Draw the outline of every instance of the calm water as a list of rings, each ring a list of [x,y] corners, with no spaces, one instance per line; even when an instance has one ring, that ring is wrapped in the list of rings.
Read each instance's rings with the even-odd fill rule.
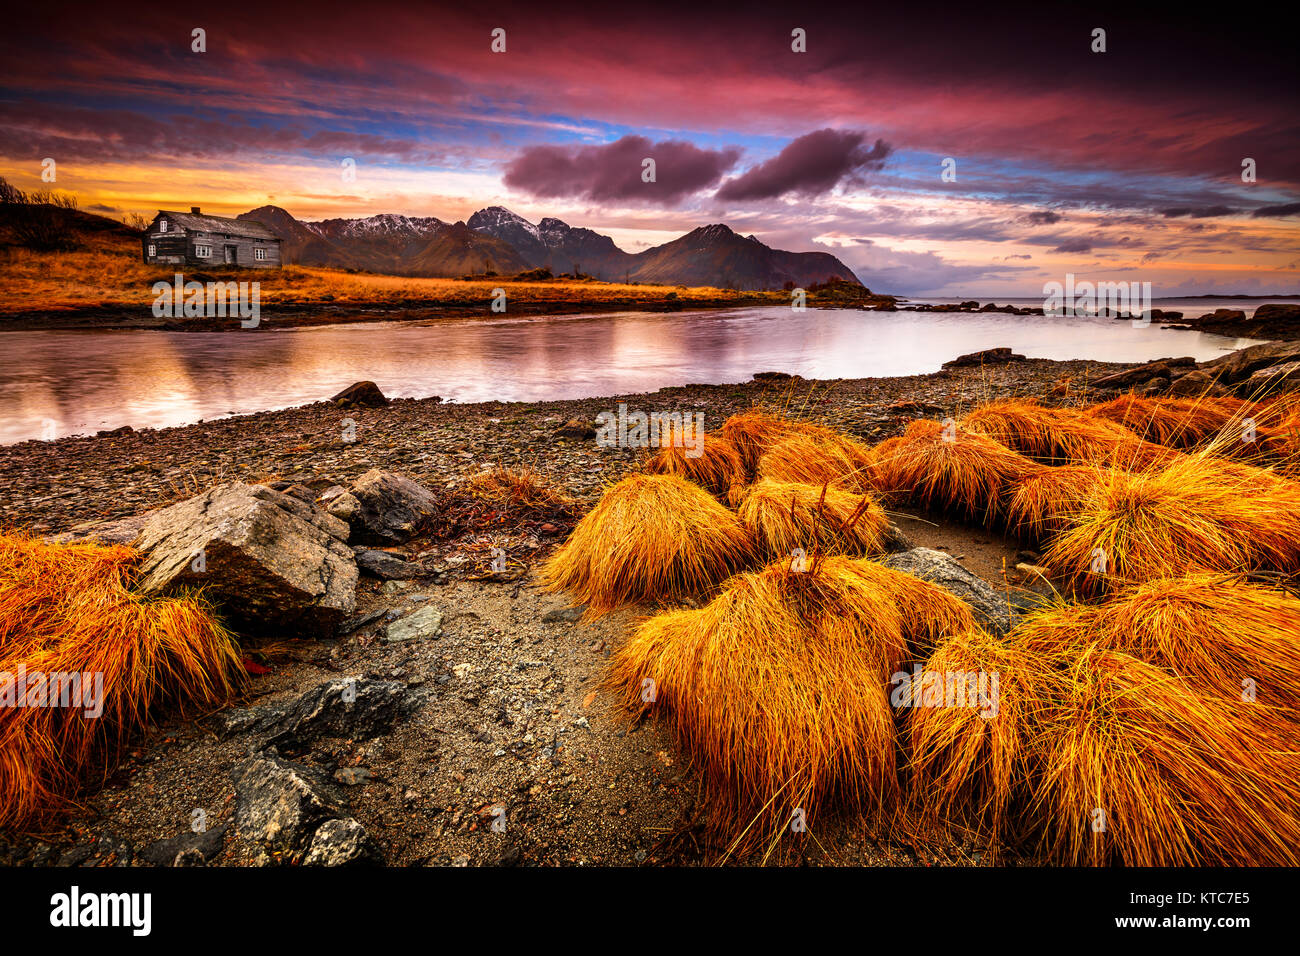
[[[661,314],[634,313],[427,323],[371,323],[301,329],[184,333],[141,331],[0,332],[0,443],[92,433],[121,426],[162,427],[325,400],[356,380],[374,380],[389,397],[439,397],[457,402],[546,400],[646,392],[673,385],[739,382],[762,370],[779,370],[814,378],[893,376],[933,372],[956,355],[1002,345],[1036,358],[1135,361],[1184,354],[1204,361],[1251,341],[1103,319],[1057,319],[999,314],[962,315],[816,310],[798,314],[777,307]],[[1207,302],[1188,311],[1193,316],[1217,306]]]

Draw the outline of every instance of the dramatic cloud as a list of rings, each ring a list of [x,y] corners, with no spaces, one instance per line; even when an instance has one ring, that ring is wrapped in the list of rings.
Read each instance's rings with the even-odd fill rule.
[[[1261,207],[1253,211],[1252,216],[1257,218],[1268,217],[1281,217],[1292,216],[1300,214],[1300,202],[1293,203]]]
[[[1160,210],[1161,215],[1167,218],[1189,217],[1194,218],[1212,218],[1233,215],[1238,210],[1222,205],[1214,205],[1200,208],[1182,207],[1169,208]]]
[[[789,194],[815,196],[828,192],[843,180],[856,180],[864,171],[880,169],[893,148],[878,138],[870,148],[866,144],[866,133],[823,129],[797,138],[784,147],[777,156],[750,169],[742,175],[725,183],[715,196],[722,200],[744,200],[767,199]]]
[[[1092,252],[1092,245],[1090,241],[1085,239],[1068,240],[1053,248],[1052,252],[1059,253],[1067,253],[1086,254]]]
[[[733,146],[718,150],[702,149],[688,142],[671,140],[654,143],[645,137],[629,135],[611,143],[595,146],[564,146],[546,145],[527,148],[505,168],[504,179],[506,186],[537,196],[670,205],[695,192],[714,186],[737,162],[741,151]],[[654,182],[647,182],[643,177],[646,159],[654,160]]]
[[[1034,225],[1048,225],[1060,222],[1064,217],[1056,212],[1050,211],[1036,211],[1026,215],[1022,221]]]

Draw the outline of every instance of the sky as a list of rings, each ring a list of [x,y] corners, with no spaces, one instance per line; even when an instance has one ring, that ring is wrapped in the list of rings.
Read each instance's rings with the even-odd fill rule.
[[[75,193],[84,209],[113,216],[195,206],[229,216],[271,203],[304,220],[395,213],[461,221],[484,206],[503,205],[534,222],[548,215],[607,234],[632,253],[717,221],[785,250],[833,252],[876,292],[938,296],[1033,296],[1068,273],[1097,281],[1150,281],[1153,296],[1300,293],[1300,70],[1276,11],[1266,6],[1218,16],[1212,24],[1134,14],[1134,7],[1063,3],[978,10],[934,4],[856,5],[659,3],[579,6],[368,2],[26,6],[0,40],[0,174],[25,190],[47,186]],[[40,182],[46,158],[55,160],[55,183]],[[654,182],[643,181],[644,160],[654,159]],[[504,52],[493,51],[495,30],[504,30]]]

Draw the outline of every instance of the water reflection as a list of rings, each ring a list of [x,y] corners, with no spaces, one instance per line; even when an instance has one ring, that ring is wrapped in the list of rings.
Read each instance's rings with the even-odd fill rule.
[[[134,331],[0,332],[0,442],[83,433],[121,426],[160,427],[323,400],[357,380],[372,379],[391,397],[441,396],[458,402],[547,400],[650,391],[672,385],[745,381],[756,371],[780,370],[818,379],[927,374],[958,354],[1005,345],[1031,357],[1134,362],[1178,354],[1205,360],[1251,341],[1101,319],[1057,319],[999,314],[886,313],[816,309],[799,314],[783,309],[764,308],[666,314],[639,313],[424,323],[381,323],[256,332],[172,333]]]

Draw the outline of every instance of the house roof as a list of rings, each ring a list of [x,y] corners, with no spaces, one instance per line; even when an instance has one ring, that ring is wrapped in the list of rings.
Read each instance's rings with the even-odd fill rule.
[[[275,241],[279,241],[279,237],[258,221],[166,210],[159,210],[158,216],[165,216],[187,231],[222,233],[228,235]]]

